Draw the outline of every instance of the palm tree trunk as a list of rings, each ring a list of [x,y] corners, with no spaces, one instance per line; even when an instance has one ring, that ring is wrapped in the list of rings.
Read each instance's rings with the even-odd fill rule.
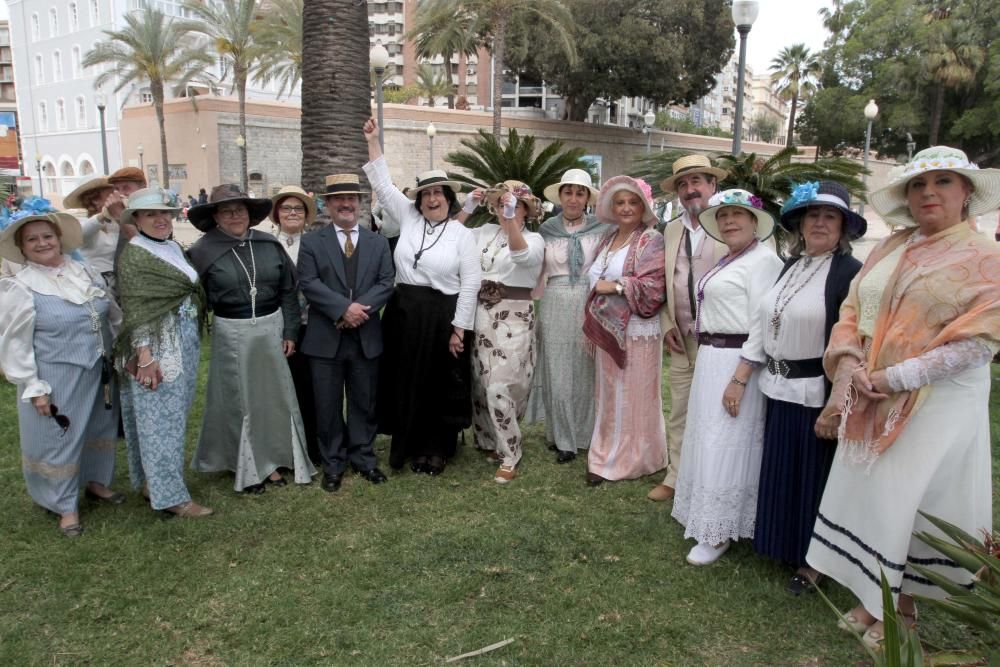
[[[447,96],[447,104],[449,109],[455,109],[455,97],[454,92],[451,55],[448,54],[444,56],[444,66],[446,70],[448,82],[451,90]]]
[[[169,188],[169,175],[167,145],[164,114],[163,108],[164,102],[163,81],[151,81],[151,91],[159,129],[160,137],[160,142],[161,162],[159,176],[163,189]]]
[[[789,118],[789,122],[786,140],[786,146],[793,146],[794,125],[798,101],[798,93],[794,92],[792,97]]]
[[[458,94],[459,99],[463,98],[467,100],[467,79],[468,63],[467,56],[464,51],[459,53],[459,61],[458,84],[459,87]]]
[[[499,139],[501,135],[501,121],[503,70],[503,61],[505,53],[505,40],[507,25],[507,16],[500,12],[496,12],[493,17],[493,108],[493,126],[492,131],[495,138]]]
[[[367,161],[367,147],[361,130],[365,120],[372,116],[367,5],[353,0],[305,0],[303,14],[303,41],[310,46],[303,51],[302,89],[311,93],[303,96],[301,120],[302,184],[307,191],[322,191],[325,175],[337,173],[356,173],[364,179],[359,167]]]
[[[943,113],[944,95],[944,86],[939,83],[936,84],[937,89],[929,127],[929,146],[936,146],[938,142],[938,137],[940,129],[941,118]]]
[[[247,71],[241,68],[234,71],[238,97],[239,136],[243,138],[242,146],[239,146],[240,158],[240,175],[241,191],[245,193],[249,192],[248,181],[247,148],[246,119],[246,89]],[[255,193],[256,196],[261,196],[261,193]]]

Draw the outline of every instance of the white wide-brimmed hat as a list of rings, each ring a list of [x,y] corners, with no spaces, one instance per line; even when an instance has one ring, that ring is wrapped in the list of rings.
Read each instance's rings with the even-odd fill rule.
[[[615,193],[621,190],[626,190],[638,195],[643,204],[644,208],[641,220],[644,225],[649,226],[653,225],[658,221],[652,206],[650,187],[644,180],[622,175],[610,178],[603,185],[599,193],[596,210],[596,215],[599,221],[609,224],[615,224],[614,215],[612,209],[612,200]]]
[[[181,210],[176,194],[168,190],[158,187],[151,187],[135,191],[128,197],[128,208],[123,211],[119,218],[120,224],[134,224],[134,212],[141,210],[160,210],[169,211],[174,217]]]
[[[450,179],[445,171],[441,170],[428,170],[417,175],[416,180],[416,185],[407,191],[406,196],[415,201],[419,192],[432,186],[439,186],[448,187],[456,194],[460,192],[462,188],[462,183]]]
[[[61,249],[63,254],[67,254],[83,245],[82,229],[78,219],[71,214],[56,210],[48,200],[40,197],[31,197],[24,200],[17,212],[0,214],[0,257],[19,264],[25,264],[27,260],[15,242],[15,236],[18,229],[31,222],[38,221],[47,221],[57,226],[61,234]]]
[[[586,188],[591,193],[587,204],[595,205],[600,192],[594,187],[592,177],[586,170],[573,168],[565,171],[559,181],[548,186],[543,189],[543,194],[546,199],[552,203],[557,205],[561,204],[559,197],[559,191],[562,186],[567,185],[574,185]]]
[[[763,202],[760,198],[746,190],[738,189],[730,189],[715,194],[710,197],[707,208],[699,214],[699,222],[708,234],[714,239],[724,242],[719,230],[716,215],[719,210],[724,207],[734,206],[746,209],[756,217],[757,223],[756,237],[762,241],[772,236],[775,226],[775,220],[772,214],[765,210]]]
[[[1000,208],[1000,169],[981,169],[969,160],[964,151],[946,146],[935,146],[923,150],[914,155],[911,161],[891,172],[889,185],[870,194],[870,202],[883,219],[890,224],[911,227],[918,225],[911,215],[907,202],[906,193],[907,183],[917,175],[931,171],[944,170],[959,173],[972,181],[973,189],[968,206],[968,215],[972,217]]]

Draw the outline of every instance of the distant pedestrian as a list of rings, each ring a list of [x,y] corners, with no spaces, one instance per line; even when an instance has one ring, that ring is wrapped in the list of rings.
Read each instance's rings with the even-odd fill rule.
[[[197,202],[199,205],[208,203],[208,198],[206,190],[204,188],[200,188]]]

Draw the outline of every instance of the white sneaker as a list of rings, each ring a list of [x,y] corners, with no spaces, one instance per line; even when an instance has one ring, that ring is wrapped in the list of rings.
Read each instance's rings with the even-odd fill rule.
[[[727,540],[717,547],[704,543],[699,543],[691,549],[686,558],[688,563],[697,566],[712,564],[722,556],[727,551],[730,546],[731,542]]]

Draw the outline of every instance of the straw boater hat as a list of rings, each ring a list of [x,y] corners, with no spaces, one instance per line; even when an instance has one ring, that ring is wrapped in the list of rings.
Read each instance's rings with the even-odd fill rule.
[[[756,237],[762,241],[770,237],[774,231],[775,223],[774,217],[764,209],[763,200],[744,189],[729,189],[715,194],[710,197],[707,208],[699,214],[699,222],[708,234],[714,239],[723,242],[716,219],[717,212],[723,207],[734,206],[746,209],[756,217],[757,223]]]
[[[421,173],[416,177],[416,185],[406,192],[406,196],[412,200],[416,200],[418,193],[427,188],[433,186],[445,186],[449,188],[456,194],[460,192],[462,188],[462,183],[449,179],[448,175],[442,170],[429,170]]]
[[[12,213],[5,213],[0,218],[0,257],[14,263],[23,264],[28,262],[15,242],[15,236],[18,229],[31,222],[41,220],[49,222],[57,226],[61,234],[61,249],[63,254],[67,254],[83,245],[82,229],[78,220],[73,215],[56,210],[47,199],[39,197],[32,197],[24,200],[19,210]]]
[[[923,150],[914,155],[911,161],[891,172],[889,185],[870,194],[870,202],[875,209],[889,224],[913,227],[917,225],[908,208],[906,196],[906,185],[915,176],[929,171],[942,170],[955,172],[969,179],[974,184],[968,206],[968,216],[973,217],[1000,208],[1000,169],[981,169],[969,160],[964,151],[946,146],[935,146]]]
[[[572,185],[581,186],[587,189],[590,193],[588,205],[595,205],[600,192],[594,187],[591,175],[585,169],[570,169],[563,173],[559,181],[544,188],[543,195],[548,201],[556,205],[560,205],[559,192],[560,188],[565,185]]]
[[[720,182],[728,175],[727,171],[713,166],[709,158],[700,154],[691,154],[678,159],[672,164],[672,176],[661,182],[660,187],[664,193],[675,193],[674,185],[678,177],[694,173],[701,173],[713,175]]]
[[[541,212],[541,202],[539,198],[534,196],[529,186],[522,181],[514,180],[507,180],[503,182],[507,189],[517,200],[525,203],[528,208],[528,219],[537,219]],[[486,198],[487,204],[494,209],[502,210],[502,204],[500,204],[500,199],[503,193],[500,188],[491,188]]]
[[[272,206],[270,217],[273,224],[278,225],[277,216],[277,210],[282,200],[292,197],[300,200],[306,208],[305,225],[308,226],[315,222],[317,215],[316,201],[308,193],[298,186],[290,185],[282,188],[276,194],[271,197]]]
[[[650,186],[643,180],[622,175],[613,177],[604,183],[599,193],[596,208],[596,216],[602,223],[614,223],[614,218],[611,206],[613,195],[620,190],[627,190],[638,195],[643,204],[644,208],[641,220],[644,225],[649,226],[655,224],[657,219],[652,207]]]
[[[352,194],[363,195],[366,193],[361,189],[360,180],[357,174],[334,174],[326,177],[325,182],[326,190],[320,195],[324,197],[341,194]]]
[[[177,203],[176,195],[170,191],[157,187],[136,190],[128,199],[128,208],[124,210],[119,219],[120,224],[135,224],[134,213],[140,210],[163,210],[168,211],[174,216],[182,209]]]
[[[853,241],[863,236],[867,229],[867,220],[849,208],[850,194],[846,187],[834,181],[820,181],[801,184],[794,189],[791,196],[784,204],[781,209],[780,223],[783,228],[791,232],[797,232],[802,219],[808,208],[814,206],[831,206],[840,211],[844,220],[843,230],[848,239]]]
[[[191,207],[188,211],[188,220],[200,231],[207,232],[217,226],[213,216],[220,204],[240,202],[246,205],[250,219],[249,226],[256,226],[270,214],[272,204],[271,200],[266,198],[253,198],[241,191],[237,184],[222,184],[213,188],[206,204],[201,204]]]
[[[147,184],[147,180],[142,170],[136,167],[125,167],[113,172],[107,179],[108,183],[112,185],[123,182],[134,182],[141,183],[144,188]]]
[[[85,195],[97,191],[104,189],[112,190],[113,186],[109,181],[107,177],[101,176],[89,180],[81,184],[63,199],[63,206],[67,209],[87,209],[84,201]]]

